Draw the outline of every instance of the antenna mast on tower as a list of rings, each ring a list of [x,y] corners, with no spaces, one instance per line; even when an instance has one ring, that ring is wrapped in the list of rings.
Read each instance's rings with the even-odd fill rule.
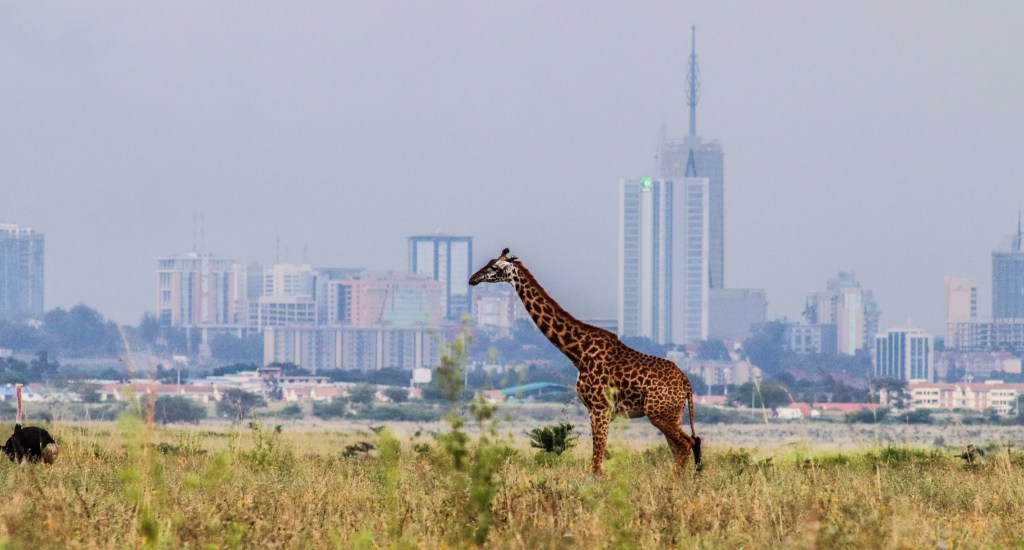
[[[696,107],[699,101],[700,85],[700,77],[695,48],[695,24],[691,29],[691,52],[687,77],[688,88],[686,92],[689,109],[689,132],[688,137],[685,141],[688,145],[688,154],[685,172],[685,177],[698,177],[694,155],[694,147],[699,141],[696,131]]]
[[[1019,210],[1018,215],[1018,225],[1017,232],[1013,240],[1012,252],[1021,252],[1022,250],[1022,230],[1022,222],[1021,213]]]
[[[699,101],[700,83],[700,75],[695,48],[695,25],[691,27],[692,34],[691,39],[691,54],[689,58],[689,65],[687,77],[687,81],[688,85],[686,93],[689,110],[689,138],[696,138],[696,107]]]

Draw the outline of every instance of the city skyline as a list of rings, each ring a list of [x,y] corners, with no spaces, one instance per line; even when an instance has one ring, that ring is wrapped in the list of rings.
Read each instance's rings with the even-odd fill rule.
[[[511,9],[457,2],[440,6],[307,6],[301,11],[289,7],[189,4],[187,9],[113,2],[87,6],[5,5],[0,9],[0,68],[9,76],[0,86],[0,143],[4,188],[0,219],[46,234],[46,310],[86,303],[113,319],[132,325],[153,308],[152,260],[198,247],[244,260],[402,269],[407,235],[440,232],[473,236],[476,257],[489,258],[506,246],[529,262],[561,305],[581,318],[611,318],[616,308],[615,180],[657,174],[657,130],[664,124],[674,136],[687,127],[686,72],[693,24],[698,28],[702,74],[701,133],[721,139],[729,154],[724,243],[728,287],[766,289],[769,318],[799,319],[805,294],[837,271],[854,271],[882,309],[881,330],[910,322],[936,335],[945,334],[944,277],[955,276],[978,282],[979,317],[989,317],[991,252],[1004,248],[1024,199],[1024,167],[1019,160],[1021,106],[1024,6],[1013,3],[967,6],[947,1],[920,7],[873,1],[856,5],[718,6],[663,2],[637,7],[604,2],[575,8],[526,2]]]

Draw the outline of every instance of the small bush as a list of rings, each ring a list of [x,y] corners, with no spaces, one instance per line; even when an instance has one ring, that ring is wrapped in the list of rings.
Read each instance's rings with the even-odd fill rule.
[[[325,420],[333,418],[342,418],[348,415],[347,407],[348,403],[345,399],[336,398],[329,401],[317,401],[313,403],[312,410],[312,415]]]
[[[847,414],[847,420],[852,423],[875,423],[880,422],[889,415],[890,409],[886,407],[887,408],[864,408]]]
[[[201,404],[187,397],[179,396],[161,396],[156,399],[154,406],[154,420],[163,424],[174,423],[186,423],[197,424],[207,417],[207,409]]]
[[[377,404],[366,410],[360,411],[358,416],[363,419],[385,421],[434,422],[443,419],[443,413],[440,409],[430,404],[420,403],[388,404]]]
[[[559,455],[574,446],[578,435],[572,434],[573,425],[565,422],[534,429],[528,433],[531,444],[531,447],[541,449],[541,452]]]

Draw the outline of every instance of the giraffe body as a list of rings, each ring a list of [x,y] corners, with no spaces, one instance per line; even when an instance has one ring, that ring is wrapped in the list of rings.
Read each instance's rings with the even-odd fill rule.
[[[470,278],[470,285],[486,282],[508,282],[512,284],[528,312],[544,335],[580,370],[576,387],[581,402],[588,408],[593,436],[592,469],[597,473],[602,472],[609,422],[614,415],[621,414],[633,418],[645,416],[664,434],[674,456],[676,471],[684,465],[692,451],[698,468],[700,464],[700,438],[696,436],[694,425],[692,387],[686,375],[671,361],[639,352],[623,344],[614,333],[579,321],[559,306],[546,292],[527,269],[505,249],[500,257],[494,259]],[[682,429],[682,416],[688,405],[691,432],[688,436]]]

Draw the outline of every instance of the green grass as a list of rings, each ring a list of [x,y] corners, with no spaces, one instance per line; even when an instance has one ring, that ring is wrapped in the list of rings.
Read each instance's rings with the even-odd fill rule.
[[[455,467],[451,443],[400,432],[278,431],[267,427],[213,430],[150,427],[124,419],[116,425],[57,425],[52,430],[63,448],[54,466],[0,464],[0,541],[13,548],[254,548],[424,548],[481,546],[491,548],[810,548],[987,548],[1024,545],[1024,454],[1004,448],[990,449],[981,463],[967,464],[954,451],[887,445],[856,450],[824,451],[795,445],[773,450],[722,447],[706,438],[705,471],[672,477],[671,455],[663,443],[633,443],[625,433],[614,434],[605,477],[589,474],[589,438],[557,459],[538,462],[525,434],[500,436],[498,429],[471,435],[457,453],[464,462]],[[364,440],[378,449],[343,458],[344,447]]]

